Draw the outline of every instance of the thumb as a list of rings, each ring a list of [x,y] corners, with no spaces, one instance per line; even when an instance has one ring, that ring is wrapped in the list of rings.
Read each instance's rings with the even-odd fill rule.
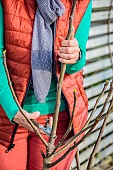
[[[49,117],[49,122],[51,128],[53,124],[53,117]]]
[[[74,38],[75,30],[74,25],[72,28],[70,39],[72,40]]]
[[[30,119],[36,119],[40,116],[40,112],[39,111],[35,111],[37,112],[34,112],[28,115]]]

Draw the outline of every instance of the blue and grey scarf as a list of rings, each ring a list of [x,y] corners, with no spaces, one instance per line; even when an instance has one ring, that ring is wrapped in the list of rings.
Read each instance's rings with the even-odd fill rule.
[[[31,59],[32,71],[33,84],[35,97],[36,97],[37,101],[42,102],[44,102],[46,97],[48,94],[50,87],[51,83],[52,71],[52,49],[53,39],[52,30],[50,26],[58,17],[63,15],[65,10],[64,6],[60,0],[37,0],[38,7],[36,13],[34,24],[33,34],[32,41]]]

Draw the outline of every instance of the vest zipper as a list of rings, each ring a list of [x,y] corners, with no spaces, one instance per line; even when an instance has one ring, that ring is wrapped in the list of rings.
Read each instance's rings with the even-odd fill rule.
[[[11,137],[11,141],[9,147],[8,147],[6,151],[5,149],[5,153],[7,153],[13,149],[15,145],[14,142],[13,144],[14,139],[18,126],[18,124],[16,124],[14,128],[14,129],[13,133]]]

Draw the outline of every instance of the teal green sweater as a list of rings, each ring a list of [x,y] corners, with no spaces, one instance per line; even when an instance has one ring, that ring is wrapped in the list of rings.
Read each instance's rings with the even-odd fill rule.
[[[0,103],[4,109],[7,115],[11,121],[19,109],[14,100],[9,87],[5,71],[4,67],[3,62],[2,54],[3,50],[3,14],[1,3],[0,4]],[[71,74],[77,72],[82,69],[85,64],[86,60],[86,43],[88,38],[90,26],[91,17],[92,1],[92,0],[91,1],[80,24],[78,29],[75,35],[75,37],[77,40],[78,41],[81,52],[81,59],[74,64],[72,65],[68,65],[67,63],[66,72],[66,73]],[[47,107],[49,107],[51,105],[51,101],[50,100],[50,105],[46,105],[48,106],[45,108],[49,110],[44,112],[51,113],[53,109],[52,107],[51,112]],[[29,96],[28,96],[26,100],[25,99],[24,108],[28,109],[27,108],[27,102],[26,102]],[[61,109],[62,107],[61,111],[64,108],[64,104],[62,102]],[[31,91],[28,92],[31,93]],[[33,93],[32,96],[34,96]],[[53,82],[54,84],[54,79]],[[51,93],[51,88],[50,91]],[[42,114],[44,114],[43,112]],[[56,85],[55,86],[56,88]],[[53,86],[52,87],[53,89]]]

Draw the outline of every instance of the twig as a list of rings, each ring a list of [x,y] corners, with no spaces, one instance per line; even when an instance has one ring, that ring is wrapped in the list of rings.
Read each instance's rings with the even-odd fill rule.
[[[54,166],[62,160],[75,148],[88,136],[89,136],[89,134],[85,134],[83,138],[76,143],[66,151],[63,155],[64,156],[62,156],[58,159],[52,163],[50,164],[45,165],[49,168],[53,167]],[[109,111],[110,113],[110,110]]]
[[[66,64],[63,63],[62,66],[59,80],[57,88],[57,93],[56,102],[54,114],[53,121],[52,131],[50,139],[49,143],[50,141],[50,145],[51,144],[53,145],[55,141],[56,136],[56,132],[58,121],[59,112],[60,104],[61,92],[62,84],[66,68]],[[73,0],[73,4],[70,17],[69,20],[69,27],[68,34],[66,38],[66,40],[68,40],[72,37],[71,36],[73,29],[73,25],[74,13],[76,6],[76,0]]]
[[[102,127],[101,127],[99,135],[94,147],[94,148],[90,156],[87,168],[87,170],[91,170],[92,165],[94,156],[95,156],[96,152],[101,140],[103,133],[104,130],[109,116],[110,112],[109,111],[111,108],[113,104],[113,97],[110,103],[109,108],[107,112],[107,114],[104,120]]]
[[[104,94],[109,82],[108,81],[107,79],[106,82],[104,85],[103,89],[101,93],[97,99],[94,107],[91,113],[89,118],[84,127],[84,128],[87,127],[90,122],[91,121],[94,114],[97,108],[98,104],[100,100]]]
[[[64,145],[68,145],[68,143],[69,143],[73,140],[79,136],[83,133],[85,132],[92,127],[94,122],[95,122],[96,118],[92,121],[92,124],[91,124],[85,128],[83,129],[78,133],[77,134],[66,141],[65,141]],[[106,113],[102,115],[100,119],[101,122],[105,117],[106,117],[107,113]],[[111,113],[113,110],[113,105],[110,110]]]
[[[73,119],[76,107],[76,91],[75,89],[73,93],[74,95],[74,102],[72,114],[71,113],[72,117],[70,119],[69,125],[67,129],[67,130],[59,143],[60,143],[60,147],[61,146],[68,135],[69,133],[72,129],[72,127]]]
[[[81,169],[79,159],[79,151],[78,148],[75,156],[76,162],[77,170],[80,170]]]
[[[35,127],[33,123],[23,111],[23,110],[19,103],[14,91],[13,88],[10,78],[9,72],[7,67],[6,58],[6,51],[4,51],[3,54],[4,67],[6,72],[7,77],[9,86],[12,93],[14,99],[21,113],[31,126],[35,132],[40,138],[46,147],[47,145],[48,147],[48,144],[42,136],[39,131],[37,127],[36,126]]]
[[[113,92],[113,89],[110,88],[109,92],[103,107],[101,110],[101,111],[97,117],[95,121],[92,125],[88,132],[81,138],[82,139],[78,141],[75,145],[78,146],[88,135],[89,137],[89,135],[93,130],[100,120],[102,115],[104,112],[106,107]],[[57,156],[58,155],[64,151],[71,145],[73,144],[73,141],[74,143],[77,135],[76,134],[71,142],[70,140],[70,143],[65,146],[59,150],[59,151],[54,154],[53,153],[53,157]],[[77,133],[80,134],[81,134],[81,132]]]
[[[64,135],[58,143],[58,144],[50,155],[51,157],[53,155],[58,148],[58,147],[63,146],[61,145],[65,142],[64,141],[68,135],[72,128],[72,123],[75,110],[76,106],[76,91],[75,89],[73,93],[74,97],[74,103],[73,107],[72,116],[70,119],[69,125]]]

